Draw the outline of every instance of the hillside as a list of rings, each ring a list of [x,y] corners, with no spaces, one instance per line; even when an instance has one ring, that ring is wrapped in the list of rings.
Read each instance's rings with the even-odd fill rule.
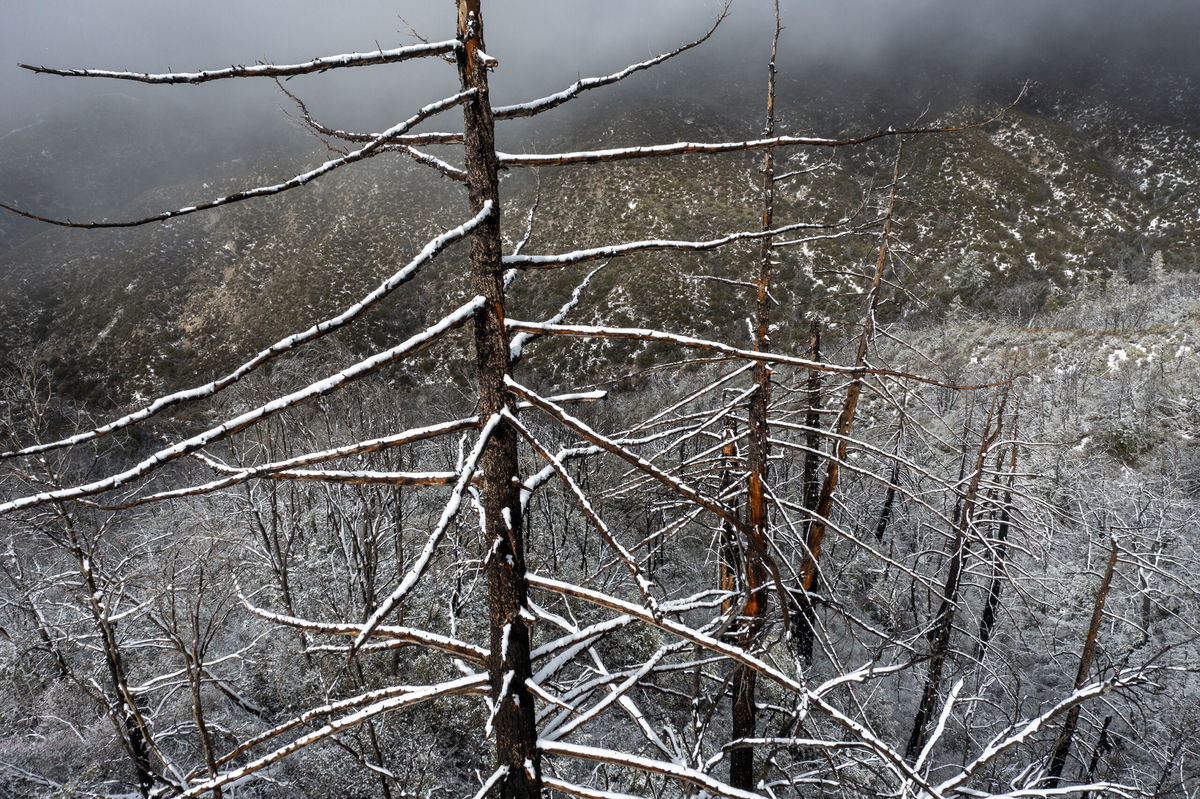
[[[20,228],[19,243],[0,252],[0,278],[9,290],[0,317],[0,359],[51,362],[63,386],[84,398],[117,400],[229,365],[245,353],[339,311],[412,255],[437,230],[453,225],[454,185],[394,155],[339,172],[302,192],[141,229],[91,232]],[[1152,268],[1192,270],[1200,252],[1200,199],[1185,189],[1200,177],[1200,132],[1185,125],[1140,117],[1128,107],[1036,86],[1019,107],[985,128],[916,139],[909,144],[899,216],[908,272],[899,276],[911,297],[897,295],[890,313],[932,318],[956,303],[1002,318],[1023,318],[1070,301],[1093,283],[1119,273],[1136,283]],[[553,252],[605,242],[658,237],[700,239],[752,225],[755,156],[691,156],[648,164],[542,169],[538,177],[520,172],[505,176],[507,215],[523,218],[540,180],[541,204],[528,252]],[[736,319],[737,291],[724,284],[680,278],[697,270],[736,279],[740,255],[653,255],[616,264],[599,276],[593,290],[605,299],[579,322],[665,319],[699,333],[699,319]],[[680,101],[617,107],[600,106],[519,148],[553,150],[679,139],[701,140],[754,135],[757,126],[737,103]],[[852,212],[882,180],[890,144],[846,150],[793,152],[783,156],[783,170],[829,165],[780,185],[780,221],[834,221]],[[874,243],[870,233],[792,249],[783,258],[779,287],[798,320],[815,311],[837,323],[853,269],[866,269]],[[277,180],[314,161],[278,156],[245,171],[225,163],[210,177],[153,189],[121,202],[121,182],[112,189],[113,206],[96,199],[83,212],[120,218]],[[869,129],[872,122],[817,100],[813,112],[783,107],[789,131],[829,130],[840,114],[840,130]],[[22,186],[11,164],[29,164],[28,151],[45,143],[40,130],[11,133],[5,142],[0,174]],[[372,319],[375,341],[420,322],[439,308],[392,307]],[[557,305],[576,279],[573,274],[551,276],[528,302],[531,317]],[[90,174],[88,197],[106,196],[99,187],[131,153]],[[975,105],[949,110],[943,119],[985,119],[994,107]],[[445,272],[430,278],[442,294],[455,278]],[[25,203],[56,208],[40,191]],[[855,221],[871,218],[870,206]]]

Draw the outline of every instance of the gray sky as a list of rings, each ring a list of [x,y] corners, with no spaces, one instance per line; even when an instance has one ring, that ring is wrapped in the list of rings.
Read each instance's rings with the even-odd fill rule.
[[[451,0],[190,0],[1,0],[0,51],[0,106],[6,122],[76,98],[77,94],[130,89],[25,74],[13,68],[18,61],[146,70],[189,69],[256,60],[293,61],[321,55],[411,42],[400,15],[430,38],[449,38],[453,21]],[[1194,0],[784,0],[786,58],[829,63],[854,70],[900,65],[917,58],[956,64],[967,74],[1043,62],[1039,69],[1067,60],[1103,67],[1127,59],[1197,72],[1196,37],[1200,30],[1200,4]],[[495,78],[501,99],[553,89],[575,75],[602,71],[683,41],[703,27],[717,0],[486,0],[490,48],[504,65]],[[767,0],[735,0],[733,15],[714,42],[694,58],[739,58],[765,48]],[[384,85],[410,90],[429,81],[428,72],[405,65],[353,76],[357,84],[369,83],[368,101],[381,99]],[[255,90],[212,86],[190,88],[189,102],[225,93],[224,103],[235,104]],[[273,88],[259,84],[256,93],[273,97]],[[148,87],[159,94],[180,90]]]
[[[279,112],[285,102],[270,81],[244,80],[175,87],[39,76],[15,68],[16,62],[156,71],[208,68],[257,60],[291,62],[323,55],[412,42],[401,15],[431,39],[450,37],[453,23],[453,0],[93,0],[0,0],[0,134],[44,120],[69,118],[72,132],[89,141],[89,116],[97,104],[165,113],[186,110],[188,133],[225,141],[231,151],[295,128]],[[1195,38],[1200,29],[1200,3],[1195,0],[784,0],[784,67],[793,76],[814,86],[835,76],[854,75],[867,85],[919,72],[910,85],[926,80],[945,82],[1051,76],[1073,70],[1089,81],[1116,81],[1153,92],[1160,67],[1200,78]],[[502,61],[493,83],[496,102],[513,102],[556,90],[580,75],[601,74],[688,40],[707,27],[718,0],[485,0],[489,51]],[[454,71],[442,62],[426,61],[300,78],[289,84],[310,100],[319,117],[345,127],[375,127],[405,117],[413,106],[451,92]],[[678,62],[673,75],[704,74],[758,91],[767,44],[769,0],[735,0],[732,16],[709,44]],[[99,133],[90,139],[101,154],[107,144]]]

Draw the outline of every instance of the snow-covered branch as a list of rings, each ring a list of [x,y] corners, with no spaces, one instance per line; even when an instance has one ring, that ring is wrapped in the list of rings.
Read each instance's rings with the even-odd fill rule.
[[[0,453],[0,460],[39,453],[74,445],[98,438],[149,418],[174,405],[210,397],[237,382],[243,377],[279,355],[340,329],[385,298],[417,274],[418,270],[447,248],[463,238],[490,216],[493,206],[488,202],[480,213],[467,222],[434,238],[407,264],[388,278],[371,292],[337,316],[326,319],[301,332],[280,339],[225,375],[203,385],[159,397],[144,408],[88,431],[54,441]]]
[[[384,713],[412,706],[439,697],[482,692],[488,680],[485,672],[434,685],[417,687],[407,687],[397,696],[393,696],[336,719],[297,739],[236,769],[223,773],[199,783],[179,795],[181,799],[203,795],[217,788],[253,775],[290,754],[369,720]],[[328,708],[318,708],[305,715],[311,716],[329,713]],[[271,738],[278,733],[273,729]]]
[[[0,504],[0,514],[57,501],[87,497],[123,486],[155,470],[171,461],[197,451],[287,409],[327,394],[420,351],[451,330],[468,321],[485,302],[484,297],[475,297],[432,326],[394,347],[372,356],[330,376],[237,416],[174,445],[160,450],[129,469],[89,483],[30,495]]]
[[[912,769],[902,757],[861,723],[843,713],[819,695],[759,658],[732,644],[718,639],[667,617],[656,618],[635,604],[586,588],[530,572],[527,577],[530,586],[568,596],[572,596],[630,616],[731,659],[756,671],[806,700],[809,705],[819,710],[860,741],[900,777],[925,790],[935,799],[943,796],[942,789],[936,789]]]
[[[628,462],[694,503],[703,507],[739,527],[741,523],[735,513],[718,501],[704,495],[689,485],[673,477],[614,440],[598,432],[560,407],[506,376],[505,381],[507,388],[517,396],[533,404],[585,439]]]
[[[126,80],[154,84],[193,84],[231,78],[262,77],[276,78],[323,72],[327,70],[402,62],[417,58],[446,55],[457,50],[460,44],[456,39],[383,50],[335,55],[294,64],[280,65],[271,64],[235,65],[226,68],[193,72],[146,73],[88,69],[66,69],[20,64],[21,68],[37,73],[71,77],[84,77]]]
[[[523,103],[499,107],[493,110],[494,119],[499,120],[533,116],[555,108],[575,98],[585,91],[598,88],[616,83],[635,73],[651,68],[704,43],[712,36],[728,14],[731,0],[727,0],[723,5],[711,28],[701,37],[672,51],[629,66],[617,72],[605,76],[591,77],[578,80],[566,89],[551,95]]]
[[[423,575],[433,554],[450,524],[457,514],[465,492],[475,474],[476,466],[492,433],[503,417],[496,413],[485,423],[473,448],[461,467],[459,477],[438,521],[413,565],[409,569],[399,584],[387,598],[372,614],[352,644],[354,648],[361,646],[372,633],[413,588]]]
[[[373,636],[442,651],[478,664],[484,664],[488,654],[486,649],[429,631],[402,626],[378,625],[372,632]],[[243,604],[254,614],[271,622],[314,633],[342,636],[360,636],[365,625],[313,621],[277,613],[254,606],[243,597]]]
[[[555,268],[592,260],[607,259],[650,251],[680,250],[687,251],[706,251],[720,248],[732,243],[768,238],[803,229],[823,229],[843,226],[851,221],[852,217],[829,223],[797,223],[763,231],[743,231],[708,240],[646,240],[580,250],[558,255],[517,255],[505,256],[503,260],[506,265],[525,269],[538,268]]]
[[[962,768],[959,773],[941,783],[937,790],[942,793],[958,790],[982,768],[1009,750],[1027,741],[1056,717],[1072,708],[1093,698],[1107,694],[1116,688],[1143,682],[1147,679],[1145,668],[1129,668],[1121,671],[1106,680],[1095,682],[1080,688],[1038,716],[1027,721],[1005,736],[996,738],[971,762]],[[1027,795],[1037,795],[1046,788],[1040,788]]]
[[[623,766],[661,775],[698,787],[713,794],[731,799],[765,799],[764,795],[737,789],[707,774],[685,766],[602,748],[564,743],[539,738],[538,746],[545,754],[563,756]]]
[[[677,344],[684,347],[715,351],[737,358],[790,365],[813,370],[849,374],[874,374],[911,380],[942,388],[958,390],[977,390],[1010,383],[1014,378],[984,384],[964,385],[955,385],[920,375],[894,370],[872,367],[843,366],[786,355],[739,348],[714,341],[642,328],[626,328],[536,323],[510,319],[504,321],[509,330],[539,334],[659,341]]]
[[[254,198],[279,194],[307,184],[342,167],[367,159],[387,150],[387,146],[397,137],[434,114],[456,105],[476,92],[470,89],[423,107],[412,117],[386,130],[361,148],[337,158],[331,159],[318,166],[280,183],[243,190],[202,203],[131,220],[75,222],[70,220],[50,218],[22,210],[5,203],[0,203],[0,207],[24,217],[49,224],[65,227],[90,229],[135,227],[171,219],[232,204]]]
[[[814,147],[846,147],[864,144],[882,138],[920,134],[946,133],[961,130],[969,126],[929,127],[881,130],[859,136],[841,139],[784,135],[766,138],[723,142],[676,142],[667,144],[557,153],[528,153],[524,154],[498,153],[502,165],[510,167],[532,167],[589,164],[671,156],[686,154],[715,154],[801,146]]]

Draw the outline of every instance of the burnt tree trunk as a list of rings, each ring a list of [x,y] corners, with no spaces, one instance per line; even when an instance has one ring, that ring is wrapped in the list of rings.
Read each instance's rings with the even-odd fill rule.
[[[929,667],[905,751],[905,759],[912,761],[920,752],[927,741],[930,725],[940,706],[940,692],[943,672],[949,655],[954,616],[957,606],[967,551],[967,535],[971,525],[990,448],[1002,431],[1007,392],[1002,392],[998,399],[998,409],[994,403],[988,414],[971,475],[956,514],[954,534],[950,547],[950,557],[940,603],[927,635],[930,645]]]
[[[807,531],[806,548],[800,570],[801,589],[807,594],[813,590],[829,517],[833,510],[834,496],[840,480],[840,465],[846,458],[848,446],[847,440],[852,430],[862,389],[869,350],[876,330],[875,316],[880,299],[884,273],[889,262],[890,239],[898,191],[903,145],[901,138],[896,154],[876,265],[868,291],[861,332],[856,351],[855,365],[859,370],[850,381],[834,431],[839,436],[832,441],[832,457],[828,458],[825,475]],[[800,602],[803,623],[798,626],[807,639],[802,640],[802,652],[810,659],[815,620],[811,597]]]
[[[755,388],[749,402],[747,446],[748,452],[747,477],[748,523],[745,564],[746,602],[739,646],[750,648],[762,627],[767,608],[766,563],[769,557],[766,488],[770,449],[768,411],[771,394],[771,367],[763,361],[755,361],[752,377]],[[735,667],[732,683],[732,739],[739,740],[754,738],[757,729],[756,684],[757,672],[742,665]],[[770,352],[771,297],[770,286],[773,270],[773,238],[768,235],[761,240],[758,276],[756,290],[754,348],[758,352]],[[768,138],[775,135],[776,62],[781,22],[778,0],[774,4],[775,21],[768,75],[766,119],[763,135]],[[761,230],[770,230],[773,224],[775,171],[774,150],[769,148],[764,153],[761,172]],[[754,748],[742,745],[731,752],[729,777],[732,787],[748,791],[754,787]]]
[[[517,430],[504,421],[496,426],[482,454],[479,483],[485,539],[489,547],[486,558],[491,634],[488,664],[497,768],[505,770],[490,794],[499,799],[534,799],[541,796],[541,774],[532,695],[528,686],[532,676],[530,658],[525,553],[518,478]],[[486,300],[473,319],[478,383],[480,418],[486,420],[505,410],[515,412],[514,404],[503,383],[511,368],[509,339],[504,325],[505,311],[497,163],[493,119],[488,87],[481,0],[458,0],[458,70],[462,89],[475,91],[464,103],[464,147],[470,210],[478,215],[490,201],[493,213],[472,232],[469,251],[472,290]]]
[[[1004,565],[1007,552],[1007,542],[1011,524],[1013,487],[1018,457],[1018,448],[1015,443],[1010,446],[1009,455],[1009,474],[1003,497],[997,526],[990,587],[981,616],[976,654],[976,659],[980,660],[985,652],[994,630],[1002,585]]]
[[[1074,686],[1077,691],[1086,684],[1095,654],[1099,630],[1103,617],[1103,610],[1111,585],[1118,557],[1118,547],[1114,538],[1111,543],[1109,556],[1102,579],[1097,591],[1092,614],[1081,655]],[[1057,737],[1047,772],[1047,776],[1042,780],[1042,787],[1057,788],[1070,751],[1081,710],[1079,705],[1075,705],[1067,712],[1062,729]]]
[[[740,591],[743,581],[743,558],[737,529],[730,519],[722,519],[720,525],[720,538],[718,558],[719,569],[718,579],[720,588],[731,596],[722,603],[723,611],[730,613],[735,605],[734,595]],[[726,420],[724,431],[725,442],[722,447],[722,468],[718,495],[724,497],[734,482],[738,461],[736,420],[731,418]],[[734,636],[726,636],[730,642],[734,642]]]

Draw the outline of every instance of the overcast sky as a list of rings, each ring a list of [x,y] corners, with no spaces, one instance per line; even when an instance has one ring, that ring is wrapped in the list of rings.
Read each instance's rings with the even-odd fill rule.
[[[399,17],[404,17],[429,38],[452,36],[452,0],[191,0],[2,0],[0,86],[6,116],[70,98],[74,81],[22,74],[15,62],[154,70],[199,68],[252,60],[295,61],[323,54],[392,46],[412,40]],[[920,56],[956,61],[971,69],[985,69],[1038,59],[1090,59],[1099,65],[1129,58],[1196,71],[1200,5],[1196,0],[784,0],[787,57],[842,62],[852,69]],[[573,75],[616,67],[625,59],[665,49],[702,29],[716,5],[715,0],[485,0],[490,49],[502,60],[498,90],[551,89]],[[765,47],[767,0],[735,0],[732,17],[705,54],[711,59]],[[387,80],[417,80],[391,71]]]
[[[201,114],[216,136],[236,125],[260,132],[282,124],[281,97],[269,81],[228,81],[195,86],[171,87],[38,76],[16,68],[17,62],[154,71],[206,68],[257,61],[293,62],[323,55],[413,42],[401,16],[432,40],[452,36],[453,0],[115,0],[0,0],[0,136],[59,111],[117,98],[160,108],[185,107]],[[1200,0],[784,0],[784,63],[793,76],[820,81],[826,73],[854,73],[874,81],[918,62],[951,69],[958,80],[986,79],[991,75],[1043,77],[1069,68],[1129,82],[1131,69],[1143,75],[1149,92],[1159,67],[1200,77],[1196,40],[1200,27]],[[512,102],[556,90],[580,75],[601,74],[688,40],[706,28],[718,4],[716,0],[485,0],[489,51],[502,62],[493,82],[496,102]],[[433,100],[453,89],[453,69],[428,59],[421,63],[351,70],[293,81],[293,87],[312,100],[319,116],[347,127],[384,124],[406,116],[413,103]],[[685,56],[677,68],[701,71],[719,64],[722,78],[757,88],[767,45],[769,0],[734,0],[732,16],[708,45]]]

